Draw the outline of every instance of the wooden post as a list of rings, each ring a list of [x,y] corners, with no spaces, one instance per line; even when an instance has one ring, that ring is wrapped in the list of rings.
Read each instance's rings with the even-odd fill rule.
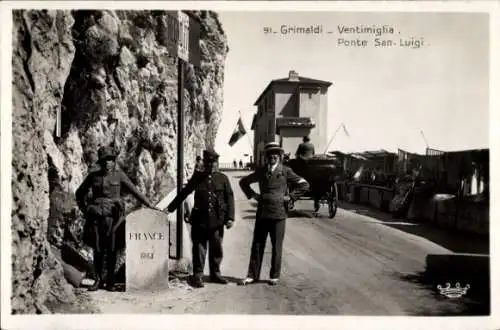
[[[55,134],[57,138],[60,138],[61,136],[61,107],[57,107],[56,120],[56,134]]]
[[[175,39],[172,44],[172,48],[177,48],[178,68],[178,117],[178,127],[177,132],[178,136],[177,143],[178,152],[177,159],[177,193],[183,188],[184,176],[184,107],[184,97],[185,63],[189,62],[196,67],[200,67],[201,60],[199,42],[200,34],[200,25],[198,20],[194,16],[180,10],[177,14],[177,23],[178,29],[174,34]],[[177,211],[176,232],[176,247],[177,251],[176,256],[179,260],[183,258],[183,225],[184,211],[183,207],[179,207]],[[190,46],[193,48],[191,51]]]

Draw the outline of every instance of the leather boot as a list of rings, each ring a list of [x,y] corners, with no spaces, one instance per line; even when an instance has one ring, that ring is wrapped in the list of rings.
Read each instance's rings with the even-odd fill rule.
[[[103,288],[103,284],[104,284],[102,280],[103,278],[103,269],[104,267],[103,262],[104,262],[102,253],[98,252],[94,252],[94,266],[92,272],[93,277],[95,281],[93,285],[88,288],[88,291],[95,291]]]
[[[117,256],[115,251],[111,252],[111,251],[108,253],[107,272],[106,287],[108,291],[117,291],[115,287],[115,272],[116,262]]]
[[[92,277],[95,281],[93,285],[89,287],[88,286],[88,291],[96,291],[101,288],[102,288],[102,285],[101,276],[100,276],[96,274],[92,274]]]

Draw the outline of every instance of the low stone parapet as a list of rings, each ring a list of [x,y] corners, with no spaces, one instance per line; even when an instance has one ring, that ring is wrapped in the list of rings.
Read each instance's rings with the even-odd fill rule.
[[[460,231],[471,233],[486,235],[489,233],[489,203],[486,201],[469,201],[465,200],[460,202],[458,208],[454,197],[443,200],[438,199],[435,194],[431,196],[418,192],[414,195],[406,218],[418,221],[433,223],[437,226],[447,228],[453,228]],[[342,191],[341,199],[353,203],[369,205],[381,211],[389,211],[389,205],[395,196],[394,189],[378,186],[354,183],[341,183],[343,188]]]
[[[454,207],[454,213],[452,214],[459,213],[453,225],[457,229],[461,231],[474,233],[479,234],[487,235],[489,232],[489,203],[485,202],[481,202],[463,201],[459,206],[457,211]]]
[[[389,203],[393,199],[394,195],[394,190],[386,187],[363,184],[353,184],[349,183],[344,185],[346,193],[345,194],[345,201],[357,203],[366,204],[374,207],[380,210],[388,210]]]

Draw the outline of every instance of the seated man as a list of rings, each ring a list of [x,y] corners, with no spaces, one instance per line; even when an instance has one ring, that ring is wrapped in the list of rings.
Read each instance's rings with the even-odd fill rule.
[[[313,157],[315,153],[315,149],[313,144],[310,141],[310,140],[309,136],[305,136],[302,143],[298,146],[298,148],[296,152],[296,156],[297,158],[301,158],[305,160],[307,160]]]
[[[307,165],[308,160],[314,156],[315,152],[314,145],[310,141],[309,136],[305,136],[302,143],[300,143],[298,147],[295,155],[296,159],[296,167],[295,169],[297,174],[303,177],[307,177],[307,169],[308,163]]]

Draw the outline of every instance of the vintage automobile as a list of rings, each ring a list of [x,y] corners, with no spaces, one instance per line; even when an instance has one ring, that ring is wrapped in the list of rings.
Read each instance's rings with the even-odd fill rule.
[[[342,163],[339,159],[329,155],[316,155],[308,160],[297,158],[285,160],[284,164],[288,166],[297,174],[304,178],[310,185],[310,190],[299,199],[304,200],[315,200],[314,213],[318,213],[321,205],[328,204],[329,218],[334,218],[336,214],[338,205],[338,190],[336,182],[342,177],[343,170]],[[290,210],[294,208],[294,203],[290,202],[288,209]]]

